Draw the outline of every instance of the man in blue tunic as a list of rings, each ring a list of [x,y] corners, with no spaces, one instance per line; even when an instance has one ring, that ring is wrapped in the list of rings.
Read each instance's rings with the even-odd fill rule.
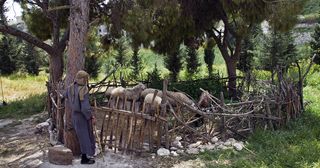
[[[81,153],[82,153],[81,164],[93,164],[96,162],[92,159],[89,159],[88,156],[93,156],[95,152],[95,139],[92,128],[92,123],[95,123],[95,119],[92,113],[91,107],[89,103],[89,97],[88,80],[89,76],[87,72],[80,70],[76,75],[74,83],[67,88],[66,97],[69,103],[72,110],[72,123],[79,141]]]

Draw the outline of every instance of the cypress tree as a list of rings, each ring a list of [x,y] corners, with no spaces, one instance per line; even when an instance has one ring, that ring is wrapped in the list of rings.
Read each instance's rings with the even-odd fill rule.
[[[316,27],[312,36],[312,38],[313,38],[311,42],[310,41],[311,47],[312,49],[314,54],[318,54],[317,55],[314,60],[314,61],[316,64],[320,64],[320,21],[319,21],[317,26]]]

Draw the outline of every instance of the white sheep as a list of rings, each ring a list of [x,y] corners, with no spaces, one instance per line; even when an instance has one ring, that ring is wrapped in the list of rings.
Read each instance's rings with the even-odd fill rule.
[[[125,91],[125,99],[124,103],[125,101],[126,103],[127,99],[132,101],[132,111],[134,111],[135,107],[135,102],[139,99],[141,94],[146,88],[146,86],[144,84],[140,83],[132,88],[127,88]]]
[[[117,98],[116,102],[116,106],[115,107],[117,108],[119,100],[120,97],[122,100],[123,100],[125,96],[125,91],[126,89],[122,87],[116,87],[118,88],[113,88],[115,89],[111,90],[111,94],[109,103],[111,102],[112,98]]]
[[[144,84],[140,83],[132,88],[127,88],[125,91],[125,95],[127,99],[132,100],[138,100],[141,94],[146,88],[146,86]]]
[[[140,83],[139,84],[135,86],[132,88],[127,88],[127,89],[122,87],[118,87],[111,90],[111,94],[110,99],[111,101],[111,98],[117,97],[116,106],[117,107],[118,105],[119,99],[120,97],[123,101],[124,99],[124,106],[125,104],[127,99],[133,101],[132,106],[132,110],[134,110],[134,108],[136,100],[138,100],[142,91],[147,88],[146,87],[144,84]]]
[[[116,88],[114,87],[108,87],[108,88],[105,93],[105,97],[106,96],[110,98],[111,94],[111,92]]]
[[[157,96],[162,97],[162,91],[158,90],[159,89],[148,88],[144,90],[141,92],[141,98],[145,99],[143,98],[145,98],[147,94],[152,93],[153,93],[157,90],[158,91]]]
[[[162,102],[162,98],[158,96],[157,97],[154,93],[150,93],[146,95],[144,100],[142,112],[144,113],[146,109],[146,105],[153,106],[155,107],[157,115],[158,114],[159,114],[161,102]]]

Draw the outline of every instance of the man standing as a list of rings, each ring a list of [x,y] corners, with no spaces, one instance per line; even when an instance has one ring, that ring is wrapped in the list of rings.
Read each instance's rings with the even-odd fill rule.
[[[88,156],[93,156],[95,152],[95,138],[93,134],[92,123],[95,123],[95,119],[92,112],[89,101],[89,95],[88,80],[89,76],[87,72],[80,70],[76,75],[74,83],[67,88],[66,97],[70,106],[72,110],[72,123],[74,128],[80,144],[80,148],[82,156],[81,160],[81,164],[93,164],[96,162],[92,159],[89,159]]]

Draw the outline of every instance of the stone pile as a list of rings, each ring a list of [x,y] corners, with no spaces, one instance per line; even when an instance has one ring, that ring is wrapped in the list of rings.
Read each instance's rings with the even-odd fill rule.
[[[211,140],[211,142],[205,143],[198,141],[195,143],[190,144],[184,147],[181,142],[182,138],[178,136],[175,139],[172,143],[170,149],[161,148],[157,151],[157,155],[160,156],[176,156],[190,154],[190,155],[194,154],[198,154],[201,152],[219,150],[234,149],[238,151],[240,151],[244,148],[244,144],[242,141],[238,141],[233,138],[230,138],[225,141],[219,140],[219,138],[214,136]]]

